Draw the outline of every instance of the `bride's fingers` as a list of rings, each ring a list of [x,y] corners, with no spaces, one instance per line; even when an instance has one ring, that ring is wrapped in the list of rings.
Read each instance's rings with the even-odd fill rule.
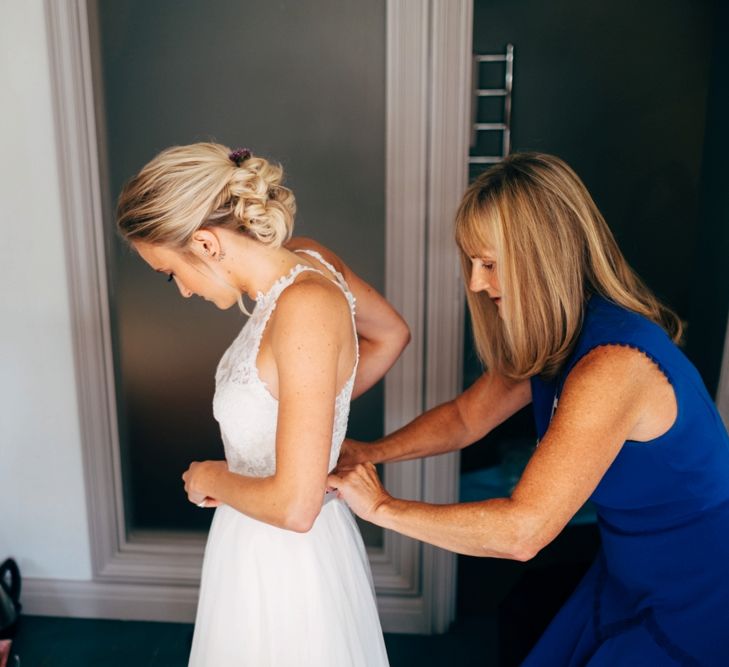
[[[220,501],[210,497],[205,497],[198,495],[193,494],[188,496],[188,500],[192,503],[201,508],[205,508],[205,509],[218,507],[222,504]]]

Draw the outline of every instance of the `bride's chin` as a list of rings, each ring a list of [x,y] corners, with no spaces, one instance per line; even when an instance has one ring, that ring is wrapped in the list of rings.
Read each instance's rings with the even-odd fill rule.
[[[238,305],[238,301],[236,297],[231,300],[227,300],[223,305],[217,301],[214,302],[217,307],[221,310],[228,310],[233,307]]]

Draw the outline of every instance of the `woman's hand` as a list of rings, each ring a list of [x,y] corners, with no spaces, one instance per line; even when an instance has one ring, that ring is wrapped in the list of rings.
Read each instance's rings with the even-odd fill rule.
[[[339,469],[343,470],[354,467],[357,464],[372,460],[372,445],[368,443],[346,438],[342,445],[337,465]]]
[[[217,507],[223,503],[215,499],[215,486],[220,473],[228,471],[227,461],[217,461],[192,462],[187,471],[183,472],[184,489],[188,496],[188,500],[199,507],[210,508]]]
[[[337,490],[339,497],[343,499],[354,513],[364,520],[371,521],[378,508],[392,499],[382,485],[377,474],[374,464],[368,462],[346,469],[338,468],[328,476],[327,486]]]

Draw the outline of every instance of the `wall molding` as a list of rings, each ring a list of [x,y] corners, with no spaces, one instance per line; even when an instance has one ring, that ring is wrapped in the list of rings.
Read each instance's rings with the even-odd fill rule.
[[[23,600],[27,613],[156,620],[193,621],[204,545],[204,538],[173,533],[127,534],[124,512],[107,282],[104,225],[106,211],[98,127],[100,102],[93,94],[101,84],[94,66],[94,37],[89,18],[93,0],[45,1],[53,90],[66,256],[72,312],[75,365],[92,556],[93,582],[26,579]],[[465,185],[468,93],[461,80],[469,82],[472,0],[387,0],[386,293],[410,324],[414,340],[385,381],[385,425],[388,432],[415,418],[422,410],[458,392],[463,318],[456,257],[447,250],[453,246],[450,230],[454,206]],[[454,617],[455,556],[386,530],[382,549],[368,549],[384,630],[391,632],[442,632]],[[454,456],[384,466],[387,489],[397,496],[447,503],[457,499],[458,457]]]
[[[426,319],[427,338],[425,363],[424,408],[428,409],[453,398],[462,391],[463,344],[464,336],[464,300],[461,264],[454,238],[454,218],[468,180],[473,19],[473,0],[432,0],[430,35],[431,48],[429,104],[430,114],[428,147],[427,290],[428,297]],[[444,632],[456,616],[456,558],[454,554],[428,545],[423,552],[423,567],[428,580],[425,586],[429,593],[431,623],[435,631]],[[460,452],[423,460],[423,500],[436,503],[459,502]]]

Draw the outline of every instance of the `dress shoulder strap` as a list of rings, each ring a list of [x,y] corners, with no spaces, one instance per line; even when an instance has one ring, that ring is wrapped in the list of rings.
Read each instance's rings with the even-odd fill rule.
[[[352,377],[353,378],[356,371],[359,358],[359,343],[358,339],[355,319],[356,307],[356,300],[350,289],[348,284],[342,274],[316,250],[301,248],[293,251],[296,253],[306,254],[312,257],[330,271],[335,278],[336,283],[342,291],[350,307],[353,329],[354,333],[357,358]],[[320,273],[317,269],[312,269]]]
[[[276,306],[276,302],[283,291],[293,284],[298,276],[307,270],[320,275],[340,288],[349,305],[353,331],[356,357],[351,376],[339,395],[343,396],[350,390],[355,377],[359,359],[359,342],[357,336],[355,317],[355,299],[341,275],[315,251],[307,251],[306,254],[311,254],[335,275],[336,280],[329,279],[320,269],[304,264],[297,264],[286,274],[279,277],[275,282],[265,293],[259,292],[256,301],[256,306],[245,328],[249,331],[249,338],[254,340],[248,360],[254,367],[264,330]]]
[[[264,310],[276,302],[281,293],[287,288],[294,283],[299,274],[306,271],[311,271],[325,277],[322,271],[316,268],[302,264],[297,264],[286,274],[279,277],[269,289],[264,293],[259,292],[256,300],[257,306]]]
[[[342,274],[316,250],[302,248],[293,251],[296,253],[301,253],[306,254],[314,258],[332,273],[335,277],[340,285],[349,293],[349,288]]]

